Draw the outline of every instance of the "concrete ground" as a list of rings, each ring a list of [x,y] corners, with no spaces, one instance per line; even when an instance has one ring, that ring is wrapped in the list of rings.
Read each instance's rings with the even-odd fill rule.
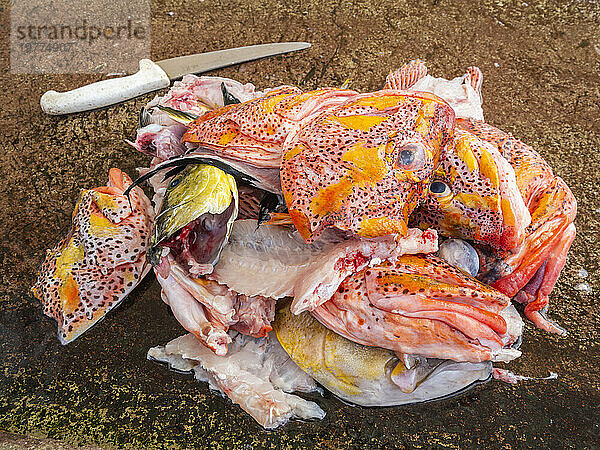
[[[447,77],[460,75],[468,65],[477,65],[485,72],[484,108],[488,122],[512,133],[536,148],[572,188],[578,200],[577,237],[551,301],[551,316],[570,331],[566,338],[549,335],[526,325],[522,357],[509,366],[515,373],[544,377],[550,370],[559,374],[558,380],[521,382],[517,387],[493,381],[454,398],[430,404],[395,408],[362,408],[349,406],[328,395],[317,399],[328,415],[322,422],[293,422],[273,432],[266,432],[236,406],[185,375],[174,373],[144,358],[148,349],[183,333],[160,299],[158,284],[148,276],[125,303],[77,341],[63,348],[57,340],[55,323],[42,315],[40,305],[28,292],[45,251],[66,232],[78,190],[104,184],[109,167],[118,166],[131,174],[148,160],[123,142],[135,134],[137,113],[153,94],[107,109],[64,117],[50,117],[40,112],[39,98],[47,89],[66,90],[100,79],[98,75],[11,75],[8,69],[8,1],[2,3],[1,91],[0,124],[2,136],[0,220],[0,430],[20,435],[0,433],[0,448],[46,448],[58,439],[65,449],[73,445],[138,448],[142,447],[283,448],[297,447],[338,448],[500,447],[505,448],[590,447],[599,445],[600,386],[600,315],[596,298],[600,285],[598,245],[600,229],[600,107],[600,5],[592,1],[467,1],[429,0],[425,2],[390,1],[268,0],[253,1],[215,0],[188,2],[157,0],[152,5],[152,57],[156,60],[179,55],[272,41],[305,40],[314,43],[310,51],[272,58],[214,72],[262,87],[293,83],[307,90],[319,86],[340,86],[348,77],[354,90],[377,90],[389,71],[416,57],[426,60],[432,74]],[[591,294],[574,289],[583,281],[591,287]],[[578,275],[581,268],[590,274],[584,279]]]

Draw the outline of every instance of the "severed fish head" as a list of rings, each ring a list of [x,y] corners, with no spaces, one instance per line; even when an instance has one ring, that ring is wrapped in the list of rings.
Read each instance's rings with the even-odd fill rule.
[[[485,285],[461,270],[432,255],[403,255],[393,263],[385,263],[364,269],[346,278],[329,300],[311,311],[318,320],[337,333],[359,343],[387,348],[396,352],[421,355],[430,358],[450,359],[461,362],[501,361],[508,362],[521,354],[511,347],[522,335],[522,321],[510,303],[510,298],[490,287]]]
[[[480,139],[469,132],[456,129],[453,147],[441,162],[435,173],[426,198],[411,217],[411,224],[424,228],[433,227],[443,235],[470,240],[497,248],[508,250],[518,247],[524,240],[527,226],[531,223],[531,218],[518,187],[514,170],[510,164],[493,145]]]
[[[218,259],[222,248],[226,243],[238,211],[238,193],[235,179],[220,169],[206,164],[193,164],[186,167],[172,178],[167,188],[161,208],[156,218],[154,230],[150,242],[149,260],[153,266],[159,266],[164,249],[168,248],[174,259],[194,275],[198,276],[212,271],[212,267]]]
[[[105,316],[108,311],[116,306],[133,290],[149,269],[145,256],[154,213],[149,200],[140,188],[132,188],[128,199],[123,192],[132,184],[132,180],[121,170],[113,168],[109,173],[109,180],[106,186],[83,191],[74,211],[70,231],[55,247],[47,251],[36,282],[32,289],[34,295],[42,302],[45,314],[56,319],[58,323],[60,341],[65,345],[73,340]]]
[[[339,335],[323,326],[307,312],[295,316],[291,312],[288,305],[278,310],[273,326],[280,343],[294,362],[327,389],[344,400],[364,406],[390,406],[421,402],[449,396],[477,383],[489,379],[491,374],[491,362],[474,363],[453,361],[398,354],[386,349],[358,344]]]
[[[325,228],[334,227],[365,237],[374,237],[392,234],[406,235],[408,217],[420,201],[425,198],[430,180],[453,135],[455,121],[454,112],[446,102],[432,94],[390,90],[358,95],[319,115],[309,117],[288,136],[284,145],[281,172],[282,187],[290,215],[296,227],[306,242],[315,241]]]

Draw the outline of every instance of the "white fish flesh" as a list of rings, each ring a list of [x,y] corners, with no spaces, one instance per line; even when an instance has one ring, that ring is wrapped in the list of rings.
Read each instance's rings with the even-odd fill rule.
[[[394,239],[393,236],[370,240],[353,238],[345,240],[341,234],[329,229],[318,242],[307,245],[296,231],[286,227],[264,224],[257,228],[256,220],[239,220],[234,223],[228,245],[224,247],[219,260],[209,278],[227,286],[231,290],[249,296],[262,296],[276,299],[293,296],[292,310],[294,314],[313,309],[328,300],[346,277],[371,264],[377,264],[384,260],[391,260],[405,254],[430,253],[437,250],[437,234],[431,230],[409,229],[407,236]]]
[[[324,411],[315,403],[290,393],[295,391],[312,392],[317,390],[316,383],[292,361],[272,334],[267,338],[256,339],[232,332],[233,337],[228,356],[218,356],[208,349],[191,334],[184,335],[170,342],[165,346],[151,348],[148,352],[148,358],[168,363],[172,369],[183,371],[193,371],[196,379],[209,382],[210,387],[225,394],[249,414],[265,428],[270,429],[283,425],[292,418],[309,419],[322,419],[325,415]]]

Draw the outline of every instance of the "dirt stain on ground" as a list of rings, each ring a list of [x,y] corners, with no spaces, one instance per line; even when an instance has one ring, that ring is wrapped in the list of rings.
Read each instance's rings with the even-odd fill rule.
[[[450,1],[409,2],[384,0],[371,2],[312,0],[239,2],[227,0],[183,3],[168,0],[152,3],[152,57],[156,60],[179,55],[265,42],[306,40],[314,44],[309,51],[262,60],[214,72],[264,88],[288,83],[309,89],[319,86],[339,86],[349,77],[353,89],[367,91],[380,88],[388,72],[417,57],[425,60],[433,76],[460,76],[468,65],[477,65],[484,71],[484,108],[488,122],[512,133],[537,149],[574,191],[579,203],[578,235],[551,301],[550,316],[571,332],[565,339],[526,326],[522,357],[509,366],[515,372],[536,377],[558,372],[558,380],[521,383],[517,387],[493,381],[458,397],[430,404],[393,408],[351,408],[328,395],[315,399],[328,414],[322,422],[293,422],[276,431],[265,433],[251,418],[227,400],[209,392],[207,387],[145,359],[147,348],[170,340],[184,332],[161,302],[157,282],[147,277],[125,303],[77,341],[63,348],[56,338],[56,324],[42,315],[40,306],[28,291],[46,249],[66,232],[79,190],[104,183],[109,167],[117,166],[132,174],[148,160],[123,142],[134,137],[139,108],[155,95],[150,94],[111,108],[64,117],[49,117],[39,111],[39,98],[46,89],[66,90],[102,78],[98,75],[10,75],[8,68],[8,6],[2,9],[1,87],[4,96],[0,110],[3,147],[0,169],[2,184],[0,199],[0,429],[30,436],[108,447],[189,447],[209,445],[214,448],[313,447],[324,448],[381,447],[585,447],[597,444],[599,437],[600,371],[599,314],[595,299],[600,286],[598,261],[600,161],[599,89],[600,57],[600,5],[591,1],[556,2]],[[574,288],[583,281],[591,286],[591,295]],[[578,271],[585,268],[589,274],[584,280]]]

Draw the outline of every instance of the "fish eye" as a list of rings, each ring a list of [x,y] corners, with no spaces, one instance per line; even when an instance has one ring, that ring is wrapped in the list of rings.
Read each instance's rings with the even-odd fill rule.
[[[182,177],[176,177],[169,183],[169,187],[170,189],[174,188],[179,185],[182,179]]]
[[[444,182],[439,180],[435,180],[430,184],[429,191],[433,197],[444,197],[450,194],[451,192],[450,187]]]
[[[399,159],[403,165],[410,165],[414,160],[414,152],[411,150],[405,149],[400,152],[400,156]]]
[[[425,164],[426,154],[424,146],[418,143],[408,143],[399,148],[397,160],[397,166],[402,169],[417,170],[421,168]]]

